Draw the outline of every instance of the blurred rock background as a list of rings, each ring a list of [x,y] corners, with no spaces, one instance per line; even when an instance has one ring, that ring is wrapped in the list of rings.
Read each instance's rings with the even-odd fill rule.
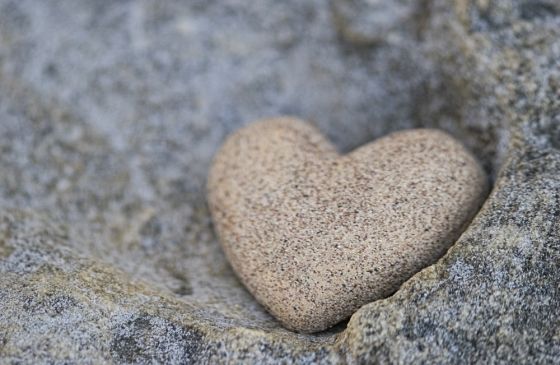
[[[560,353],[558,273],[559,139],[558,102],[560,79],[558,71],[560,7],[555,1],[503,0],[423,0],[243,1],[237,0],[177,1],[121,0],[69,1],[0,0],[0,358],[8,362],[36,363],[267,362],[421,362],[502,361],[553,362]],[[497,189],[476,221],[448,256],[407,283],[394,297],[362,308],[349,322],[324,334],[305,336],[285,331],[251,297],[233,275],[214,237],[205,201],[205,179],[212,156],[228,133],[260,117],[291,114],[313,122],[344,152],[394,130],[422,126],[443,128],[463,141],[481,159]]]

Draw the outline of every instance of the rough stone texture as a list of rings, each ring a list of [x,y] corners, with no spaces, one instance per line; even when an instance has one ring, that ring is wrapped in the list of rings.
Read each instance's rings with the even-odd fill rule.
[[[6,363],[134,363],[173,362],[224,363],[228,362],[265,363],[557,363],[560,356],[560,97],[560,5],[554,0],[421,0],[398,3],[412,10],[404,28],[380,43],[355,42],[344,27],[367,31],[367,25],[333,19],[349,13],[323,1],[141,1],[0,0],[0,237],[0,358]],[[406,282],[392,297],[362,307],[345,326],[318,335],[298,335],[284,329],[257,304],[234,277],[213,235],[205,202],[204,181],[211,157],[227,133],[256,118],[287,113],[314,121],[343,152],[393,130],[421,126],[440,127],[461,140],[475,152],[493,179],[494,189],[477,217],[444,258]],[[371,19],[364,13],[375,10],[362,2],[348,0],[346,5],[364,12],[355,22]]]
[[[456,140],[447,134],[435,129],[413,129],[392,133],[343,155],[314,128],[304,121],[285,117],[259,121],[236,132],[228,138],[214,159],[208,178],[208,202],[214,225],[222,246],[234,270],[257,300],[286,327],[301,332],[316,332],[324,330],[347,318],[363,305],[389,296],[414,274],[437,261],[464,230],[480,207],[487,194],[487,176],[472,155]]]

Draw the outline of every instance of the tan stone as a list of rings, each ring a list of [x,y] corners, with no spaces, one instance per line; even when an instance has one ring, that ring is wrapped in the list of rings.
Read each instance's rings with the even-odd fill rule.
[[[422,129],[397,132],[361,147],[343,156],[310,124],[291,118],[278,118],[252,124],[229,137],[215,158],[209,177],[208,187],[209,203],[214,223],[223,248],[236,273],[259,302],[288,328],[302,332],[313,332],[325,329],[348,317],[362,305],[389,296],[405,281],[421,269],[435,262],[457,238],[479,208],[487,190],[487,178],[478,163],[460,143],[442,131]]]

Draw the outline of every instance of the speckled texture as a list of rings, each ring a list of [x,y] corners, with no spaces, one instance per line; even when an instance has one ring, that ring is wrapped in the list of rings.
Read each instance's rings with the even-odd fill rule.
[[[257,122],[233,134],[219,151],[210,170],[208,189],[210,210],[223,247],[234,269],[256,299],[288,328],[302,332],[317,332],[330,327],[349,316],[362,305],[390,295],[408,278],[440,257],[457,237],[481,205],[487,190],[487,178],[478,163],[458,141],[438,130],[421,129],[396,132],[341,156],[319,131],[303,121],[286,117]]]
[[[555,364],[560,356],[560,224],[560,121],[560,8],[554,0],[414,0],[398,2],[412,9],[404,27],[391,27],[386,42],[360,44],[342,33],[358,30],[367,37],[376,10],[363,1],[344,0],[350,12],[340,12],[335,16],[362,15],[334,24],[334,5],[322,0],[202,1],[0,0],[0,271],[0,363],[169,363],[328,364],[332,363]],[[252,120],[285,113],[312,121],[343,153],[397,129],[434,126],[455,136],[474,153],[492,178],[493,189],[481,211],[445,256],[404,283],[392,297],[361,307],[348,322],[325,332],[304,336],[286,330],[252,298],[231,270],[213,234],[204,190],[211,159],[227,135]]]

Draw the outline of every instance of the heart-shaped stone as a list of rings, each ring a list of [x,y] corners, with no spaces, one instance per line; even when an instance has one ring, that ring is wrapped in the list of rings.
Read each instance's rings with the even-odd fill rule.
[[[315,128],[304,122],[289,118],[279,118],[253,124],[230,136],[215,158],[208,181],[209,204],[215,227],[226,255],[238,276],[259,302],[288,328],[303,332],[313,332],[325,329],[348,317],[363,304],[391,295],[408,278],[440,257],[458,236],[479,208],[487,190],[487,179],[479,164],[459,142],[441,131],[424,129],[397,132],[361,147],[343,157]]]

